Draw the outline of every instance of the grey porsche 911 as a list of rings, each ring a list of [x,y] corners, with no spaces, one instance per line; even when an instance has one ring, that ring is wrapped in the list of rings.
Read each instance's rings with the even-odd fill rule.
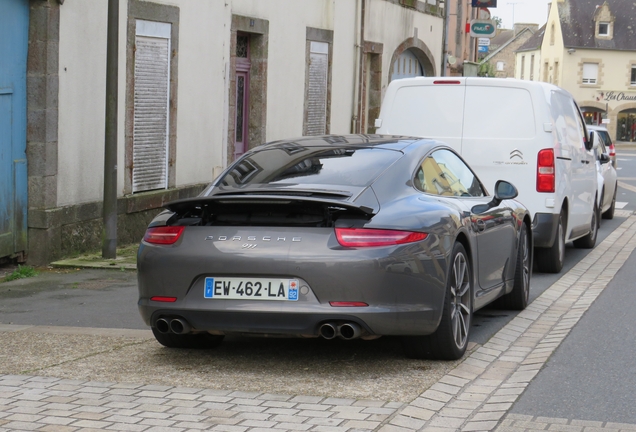
[[[150,223],[138,252],[139,311],[161,345],[174,348],[213,348],[228,334],[373,339],[382,336],[401,336],[406,355],[413,358],[459,359],[466,351],[473,312],[496,300],[507,309],[524,309],[528,302],[532,264],[531,220],[525,207],[516,201],[517,189],[506,181],[498,181],[491,196],[463,159],[449,147],[437,141],[419,138],[372,135],[333,135],[272,142],[253,149],[232,164],[199,196],[172,202]]]

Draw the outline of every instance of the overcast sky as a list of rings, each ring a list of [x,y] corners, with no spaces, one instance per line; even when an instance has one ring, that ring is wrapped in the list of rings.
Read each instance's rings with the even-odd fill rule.
[[[512,29],[513,20],[514,13],[514,22],[521,23],[535,23],[541,26],[547,21],[548,6],[549,0],[497,0],[497,8],[489,8],[492,16],[496,16],[502,18],[504,28]]]

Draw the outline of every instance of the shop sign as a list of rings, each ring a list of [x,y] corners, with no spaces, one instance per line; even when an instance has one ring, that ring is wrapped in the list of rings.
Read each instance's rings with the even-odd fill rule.
[[[616,101],[616,102],[625,101],[632,101],[636,102],[636,92],[612,91],[600,91],[599,95],[596,99],[599,101],[611,102]]]
[[[470,20],[470,36],[478,38],[494,38],[496,31],[496,25],[494,21],[490,20]]]
[[[607,101],[636,101],[636,93],[630,94],[629,94],[625,92],[619,92],[611,91],[606,93],[605,94],[605,98],[603,98]]]

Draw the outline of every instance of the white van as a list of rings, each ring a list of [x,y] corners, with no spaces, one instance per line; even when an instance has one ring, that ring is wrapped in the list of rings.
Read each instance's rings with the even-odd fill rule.
[[[518,188],[518,198],[530,211],[533,221],[533,237],[535,249],[535,261],[539,271],[558,273],[563,267],[565,243],[573,240],[576,247],[593,248],[596,241],[599,213],[597,207],[597,177],[594,156],[590,151],[593,143],[587,132],[581,113],[572,96],[563,89],[547,83],[510,79],[467,77],[419,77],[392,81],[386,90],[379,117],[375,124],[378,134],[418,136],[437,139],[445,142],[458,151],[476,172],[488,188],[500,179],[508,180]]]

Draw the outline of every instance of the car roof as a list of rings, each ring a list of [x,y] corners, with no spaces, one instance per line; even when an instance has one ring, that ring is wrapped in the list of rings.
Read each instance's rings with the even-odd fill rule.
[[[597,131],[601,131],[608,132],[606,127],[605,126],[595,125],[586,125],[587,129],[590,130]]]
[[[307,136],[270,142],[266,143],[251,150],[252,152],[256,152],[280,148],[289,149],[295,146],[302,147],[367,147],[365,148],[374,147],[400,151],[417,141],[430,141],[431,145],[439,144],[438,142],[418,137],[414,137],[391,135],[363,134],[351,134],[339,135],[331,134],[333,135],[311,136]]]

